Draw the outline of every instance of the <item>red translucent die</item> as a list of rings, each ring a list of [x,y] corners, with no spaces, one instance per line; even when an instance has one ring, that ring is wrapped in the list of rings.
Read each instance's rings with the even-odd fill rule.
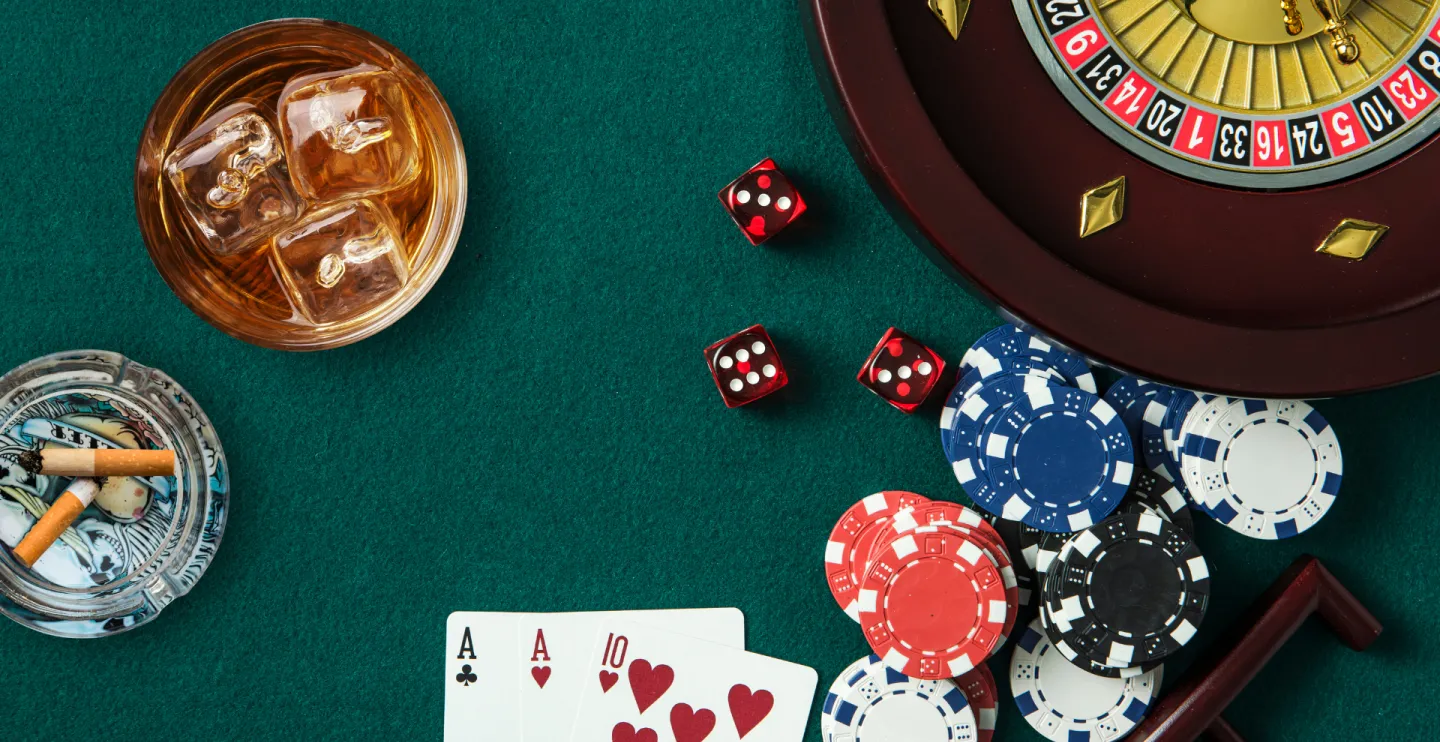
[[[857,377],[859,382],[900,410],[908,414],[923,403],[937,383],[946,363],[940,356],[913,338],[892,327],[886,333],[867,359]]]
[[[806,208],[804,201],[788,179],[776,166],[772,159],[766,158],[723,189],[719,194],[719,198],[729,214],[752,244],[758,245],[794,221]]]
[[[710,346],[705,350],[706,359],[715,382],[727,407],[738,407],[767,395],[785,386],[788,380],[783,365],[773,344],[763,326],[757,324]]]

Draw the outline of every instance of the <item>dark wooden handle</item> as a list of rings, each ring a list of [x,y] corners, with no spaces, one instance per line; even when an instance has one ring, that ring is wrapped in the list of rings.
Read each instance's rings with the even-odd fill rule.
[[[1238,739],[1238,735],[1218,716],[1310,615],[1317,612],[1350,648],[1360,652],[1369,647],[1383,630],[1377,619],[1313,556],[1305,555],[1290,566],[1253,605],[1250,614],[1241,621],[1228,649],[1219,648],[1208,655],[1215,660],[1195,666],[1171,692],[1158,702],[1130,738],[1147,742],[1186,742],[1208,731],[1216,739]]]

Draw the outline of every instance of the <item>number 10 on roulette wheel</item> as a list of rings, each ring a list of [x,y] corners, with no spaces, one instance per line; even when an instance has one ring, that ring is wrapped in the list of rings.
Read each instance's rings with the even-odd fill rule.
[[[1440,321],[1440,263],[1432,252],[1440,214],[1430,203],[1440,156],[1433,142],[1440,119],[1440,3],[1435,0],[1038,0],[970,4],[967,0],[802,0],[818,73],[829,84],[833,115],[877,192],[935,261],[1020,322],[1095,360],[1178,386],[1255,397],[1318,397],[1398,384],[1440,372],[1440,345],[1418,341]]]

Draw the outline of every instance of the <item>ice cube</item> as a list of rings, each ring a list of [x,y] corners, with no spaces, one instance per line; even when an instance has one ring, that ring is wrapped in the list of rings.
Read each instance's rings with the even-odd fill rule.
[[[349,70],[309,75],[290,80],[282,94],[278,108],[285,149],[296,188],[307,198],[322,202],[373,195],[399,188],[414,180],[420,169],[420,154],[409,100],[401,82],[394,74],[367,65]]]
[[[295,219],[301,208],[286,171],[280,138],[254,105],[241,103],[226,107],[204,121],[178,143],[165,160],[164,169],[171,186],[210,250],[219,255],[231,255],[252,247]]]
[[[310,212],[296,225],[275,238],[275,261],[277,270],[293,301],[306,318],[318,324],[348,319],[378,305],[401,289],[408,277],[400,234],[392,216],[384,206],[366,199],[341,202]]]

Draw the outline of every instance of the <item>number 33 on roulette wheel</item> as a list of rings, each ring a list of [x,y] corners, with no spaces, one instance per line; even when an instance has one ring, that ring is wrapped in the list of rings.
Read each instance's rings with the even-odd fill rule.
[[[1440,344],[1429,340],[1440,321],[1440,158],[1433,136],[1440,127],[1440,0],[854,0],[803,0],[817,69],[828,83],[833,113],[876,190],[937,261],[1022,322],[1093,359],[1179,386],[1260,397],[1317,397],[1391,385],[1440,372]]]

